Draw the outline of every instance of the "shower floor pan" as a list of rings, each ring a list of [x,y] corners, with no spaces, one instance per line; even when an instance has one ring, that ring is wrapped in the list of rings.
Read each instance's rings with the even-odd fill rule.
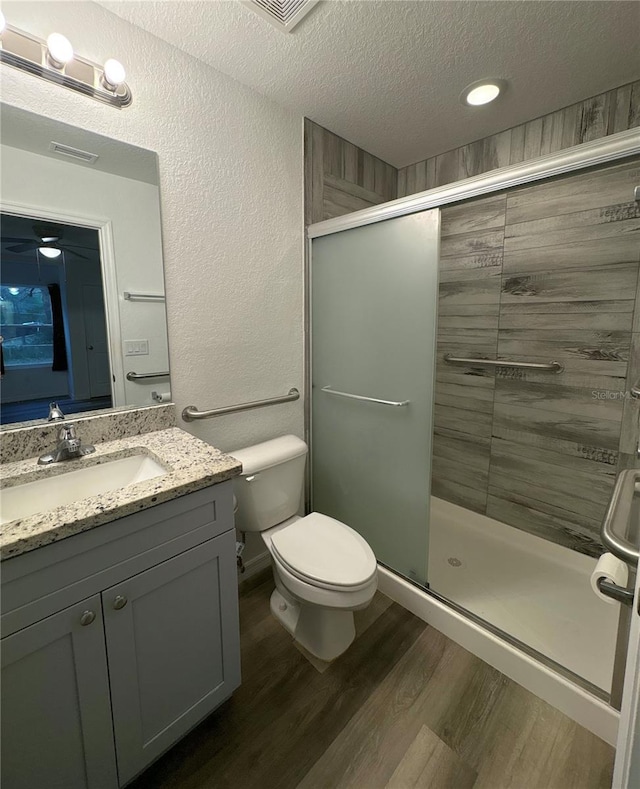
[[[434,497],[431,508],[428,580],[433,591],[559,664],[607,693],[611,686],[619,609],[619,604],[609,604],[597,598],[590,586],[590,576],[597,560]]]

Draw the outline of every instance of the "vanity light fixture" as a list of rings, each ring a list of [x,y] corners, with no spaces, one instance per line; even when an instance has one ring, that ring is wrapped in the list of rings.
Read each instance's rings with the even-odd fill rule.
[[[126,74],[124,67],[118,60],[111,58],[106,61],[104,65],[102,83],[107,90],[114,91],[125,82]]]
[[[47,45],[47,59],[49,64],[55,68],[60,70],[73,59],[74,53],[73,48],[69,40],[61,34],[57,33],[53,33],[48,36],[46,43]]]
[[[46,40],[20,30],[6,23],[0,11],[0,61],[6,64],[51,82],[58,84],[109,105],[119,108],[129,106],[132,101],[132,94],[125,81],[125,69],[120,62],[112,58],[108,59],[103,66],[75,54],[71,42],[61,33],[51,33]]]
[[[504,84],[501,80],[488,80],[484,79],[473,83],[467,86],[460,96],[462,103],[468,106],[480,106],[494,101],[503,90]]]

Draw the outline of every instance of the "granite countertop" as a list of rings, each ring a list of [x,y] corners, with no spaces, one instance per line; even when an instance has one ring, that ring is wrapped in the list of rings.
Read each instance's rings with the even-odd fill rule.
[[[109,461],[141,454],[147,455],[167,469],[167,474],[144,481],[5,523],[0,528],[0,558],[4,560],[93,528],[150,507],[237,476],[241,470],[240,462],[180,429],[172,428],[107,441],[96,446],[96,452],[81,458],[46,466],[37,466],[37,457],[0,464],[0,485],[2,489],[66,473],[77,468],[102,464]]]

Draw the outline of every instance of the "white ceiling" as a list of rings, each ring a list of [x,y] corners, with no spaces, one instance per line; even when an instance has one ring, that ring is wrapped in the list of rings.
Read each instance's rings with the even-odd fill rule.
[[[532,119],[640,77],[640,2],[564,0],[529,1],[517,0],[416,0],[323,0],[291,34],[280,32],[238,0],[160,2],[145,0],[103,0],[104,7],[278,102],[306,116],[396,166],[403,166]],[[463,107],[458,96],[466,85],[486,76],[507,79],[509,89],[495,104],[479,108]]]

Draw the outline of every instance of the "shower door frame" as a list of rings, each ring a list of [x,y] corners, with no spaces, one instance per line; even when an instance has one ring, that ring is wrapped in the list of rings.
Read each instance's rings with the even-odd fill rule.
[[[312,248],[313,239],[402,216],[437,208],[531,183],[640,155],[640,127],[614,134],[599,140],[580,144],[568,149],[495,170],[349,214],[309,225],[306,229],[304,291],[304,330],[305,334],[304,365],[305,396],[304,401],[304,425],[306,441],[310,447],[312,442],[311,419],[312,375],[311,296]],[[506,633],[481,620],[481,625],[599,698],[605,694],[587,681]],[[621,606],[612,690],[609,702],[618,710],[620,705],[630,613],[625,606]],[[473,621],[478,619],[427,587],[417,584],[422,591],[434,597]],[[312,468],[309,461],[305,489],[305,511],[310,512]]]

